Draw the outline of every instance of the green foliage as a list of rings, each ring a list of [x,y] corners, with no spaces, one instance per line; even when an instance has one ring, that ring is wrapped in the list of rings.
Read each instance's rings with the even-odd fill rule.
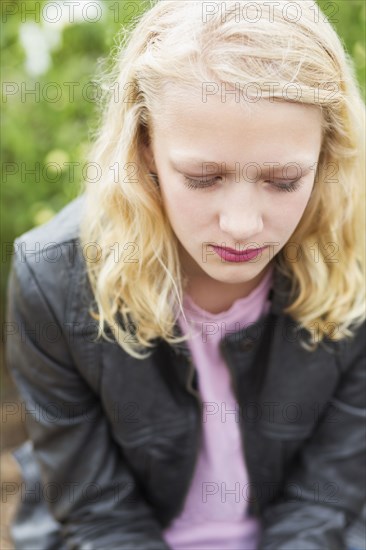
[[[68,12],[69,22],[60,33],[60,41],[54,40],[57,36],[57,12],[43,12],[47,0],[4,0],[2,7],[2,26],[1,41],[3,70],[2,75],[2,193],[1,210],[2,256],[1,298],[5,297],[6,283],[11,257],[11,249],[14,238],[31,228],[47,221],[67,203],[77,195],[85,167],[85,155],[97,115],[97,99],[100,94],[100,87],[94,80],[99,61],[106,59],[117,43],[119,30],[144,10],[144,0],[129,2],[102,0],[103,8],[101,18],[97,12],[85,11],[80,22],[75,12]],[[26,27],[41,33],[48,32],[47,39],[56,41],[50,52],[51,62],[48,70],[40,74],[30,74],[26,68],[27,54],[21,40],[21,31]],[[39,50],[36,34],[27,48],[30,52]],[[44,24],[44,19],[49,20],[52,24]]]
[[[103,15],[99,20],[90,12],[84,14],[84,20],[67,25],[60,34],[60,43],[56,40],[50,53],[51,61],[49,68],[42,74],[31,76],[26,69],[26,49],[19,40],[25,24],[33,24],[32,33],[41,28],[46,29],[41,16],[46,0],[4,0],[2,4],[3,10],[3,31],[1,35],[1,46],[3,53],[3,82],[2,199],[1,214],[3,243],[11,245],[15,237],[34,226],[43,223],[49,219],[77,194],[83,173],[83,157],[88,145],[96,118],[96,97],[99,88],[92,83],[99,61],[106,58],[115,46],[119,29],[149,6],[149,0],[136,0],[132,2],[101,0],[104,6]],[[319,5],[331,19],[347,50],[353,58],[361,90],[365,95],[365,45],[363,33],[366,17],[365,3],[361,0],[334,0],[330,2],[319,0]],[[48,28],[48,40],[57,38],[56,26],[51,24]],[[3,249],[2,269],[8,270],[11,257],[5,254]],[[6,278],[3,271],[1,294],[4,297]],[[34,52],[39,47],[35,41],[28,49]],[[53,19],[52,12],[47,12],[48,19]]]
[[[365,38],[366,14],[366,2],[363,0],[316,0],[319,6],[339,35],[345,49],[352,59],[354,63],[355,71],[360,87],[364,100],[366,96],[366,61]]]

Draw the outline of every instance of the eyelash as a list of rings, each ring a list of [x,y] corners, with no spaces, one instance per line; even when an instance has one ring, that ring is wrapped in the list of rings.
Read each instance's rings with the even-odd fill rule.
[[[202,189],[215,186],[214,182],[216,178],[214,178],[205,182],[200,180],[195,180],[184,175],[185,185],[190,189]],[[300,184],[300,178],[293,181],[288,184],[277,184],[273,183],[274,187],[280,192],[291,192],[295,191],[299,188]]]

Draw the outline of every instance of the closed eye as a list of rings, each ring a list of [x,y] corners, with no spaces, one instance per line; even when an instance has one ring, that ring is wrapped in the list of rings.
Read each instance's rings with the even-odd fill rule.
[[[187,176],[184,176],[185,186],[190,189],[202,189],[214,186],[217,179],[222,179],[221,175],[213,178],[204,180],[198,180],[191,178]],[[301,183],[301,178],[296,179],[287,183],[267,180],[266,179],[266,183],[269,183],[279,191],[282,192],[289,192],[296,191],[300,187]]]

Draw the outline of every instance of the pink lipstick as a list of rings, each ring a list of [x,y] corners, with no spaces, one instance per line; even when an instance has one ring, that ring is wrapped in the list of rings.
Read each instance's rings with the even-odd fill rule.
[[[229,248],[225,247],[213,246],[214,251],[224,260],[230,262],[246,262],[251,260],[255,258],[263,252],[267,247],[248,249],[244,251],[239,251]]]

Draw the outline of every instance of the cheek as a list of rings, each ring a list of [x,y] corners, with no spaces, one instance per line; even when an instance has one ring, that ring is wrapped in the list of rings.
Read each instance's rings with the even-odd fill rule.
[[[306,191],[295,193],[289,193],[279,198],[277,202],[277,208],[269,213],[270,219],[272,220],[271,225],[275,224],[285,232],[292,232],[300,221],[306,208],[309,199],[310,191],[304,190]]]
[[[310,198],[312,189],[312,185],[305,185],[303,189],[300,190],[298,194],[295,194],[293,205],[293,209],[295,221],[299,222],[306,208]]]
[[[165,186],[162,190],[163,201],[172,225],[177,231],[189,234],[195,229],[207,225],[209,213],[207,200],[202,196],[195,195],[195,191],[185,188],[183,184],[177,184],[168,191]]]

